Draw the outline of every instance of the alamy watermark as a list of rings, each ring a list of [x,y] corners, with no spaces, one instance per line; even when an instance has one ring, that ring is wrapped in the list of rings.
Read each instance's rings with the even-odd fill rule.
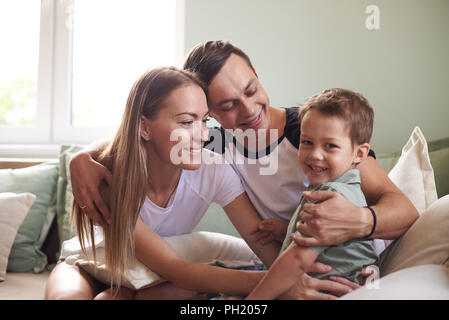
[[[371,273],[367,278],[365,282],[365,287],[370,290],[375,289],[380,289],[380,271],[377,265],[371,265],[366,267],[366,271]]]
[[[279,159],[278,140],[278,129],[261,129],[257,130],[251,129],[244,130],[239,129],[233,130],[226,130],[226,135],[234,138],[238,142],[235,144],[227,139],[223,139],[222,132],[217,130],[212,132],[210,138],[213,142],[212,151],[216,150],[219,154],[223,149],[224,151],[221,157],[215,154],[206,152],[199,152],[199,148],[193,145],[192,136],[197,137],[201,135],[202,130],[201,125],[194,125],[192,135],[186,135],[186,131],[182,129],[176,129],[171,132],[170,141],[174,141],[178,142],[172,148],[170,154],[171,162],[176,165],[182,164],[199,164],[203,163],[208,164],[245,164],[258,166],[260,175],[273,175],[277,172]],[[267,137],[269,141],[274,141],[272,144],[266,145]]]
[[[379,30],[380,28],[380,10],[378,6],[376,5],[370,5],[366,7],[365,12],[365,13],[368,14],[367,18],[365,20],[365,27],[369,30]]]

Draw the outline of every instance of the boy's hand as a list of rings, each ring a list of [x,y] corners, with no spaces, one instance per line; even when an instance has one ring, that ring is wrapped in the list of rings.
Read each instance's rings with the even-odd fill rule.
[[[110,214],[108,208],[100,194],[99,187],[103,180],[110,184],[112,181],[112,175],[108,169],[94,160],[92,158],[88,153],[80,153],[72,159],[69,165],[72,190],[75,200],[85,214],[94,221],[95,224],[102,226],[106,226],[107,223],[110,223]]]
[[[265,219],[259,223],[258,228],[251,233],[251,235],[256,235],[256,242],[260,242],[263,246],[273,241],[278,242],[282,244],[285,238],[288,226],[280,221],[275,219]]]

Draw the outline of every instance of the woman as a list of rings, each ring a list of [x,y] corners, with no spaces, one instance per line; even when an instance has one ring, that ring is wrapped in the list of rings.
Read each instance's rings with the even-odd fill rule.
[[[244,294],[249,292],[262,277],[262,272],[232,270],[183,260],[161,237],[190,233],[205,213],[210,203],[216,202],[221,205],[244,239],[264,263],[269,266],[277,255],[280,246],[272,242],[268,247],[257,243],[250,233],[256,228],[260,220],[246,195],[238,177],[230,166],[225,164],[201,164],[202,147],[208,136],[207,126],[208,110],[203,84],[192,73],[170,67],[153,69],[145,73],[134,85],[129,95],[122,122],[113,140],[99,157],[100,162],[113,173],[110,185],[104,189],[104,196],[110,208],[111,224],[104,228],[105,258],[113,283],[120,285],[120,279],[134,255],[149,268],[182,290],[172,291],[172,284],[164,284],[158,288],[143,290],[137,293],[122,287],[115,298],[153,298],[156,291],[158,299],[168,290],[168,297],[185,299],[196,296],[196,292],[222,292],[232,294]],[[46,289],[46,299],[86,299],[112,298],[114,293],[77,267],[61,262],[51,273]],[[93,225],[75,204],[74,215],[80,240],[90,235]],[[173,142],[173,132],[179,138]],[[81,242],[81,249],[88,244]]]

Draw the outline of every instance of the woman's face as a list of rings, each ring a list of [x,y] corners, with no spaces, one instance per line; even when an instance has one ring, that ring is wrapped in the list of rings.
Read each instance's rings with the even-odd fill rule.
[[[261,129],[267,129],[269,125],[269,99],[255,73],[250,67],[244,59],[237,55],[231,54],[225,64],[213,79],[208,88],[209,104],[212,116],[226,129],[240,129],[244,131],[250,129],[256,130]]]
[[[142,116],[142,137],[149,139],[147,143],[151,159],[154,155],[163,163],[170,163],[176,166],[184,169],[193,170],[198,169],[201,163],[201,152],[204,142],[208,140],[208,131],[206,123],[209,115],[206,98],[203,90],[199,86],[192,84],[180,86],[171,92],[163,102],[155,119],[148,119]]]

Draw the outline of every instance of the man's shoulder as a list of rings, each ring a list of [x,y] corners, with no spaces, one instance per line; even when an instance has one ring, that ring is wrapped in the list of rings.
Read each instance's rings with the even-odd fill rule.
[[[221,127],[211,127],[213,128],[209,128],[209,136],[208,141],[205,142],[204,147],[205,148],[211,151],[220,154],[224,154],[225,152],[226,140],[226,131]]]
[[[291,144],[297,148],[299,148],[300,134],[300,121],[298,117],[299,109],[296,107],[288,107],[290,108],[285,108],[286,112],[286,123],[284,129],[284,135]]]

